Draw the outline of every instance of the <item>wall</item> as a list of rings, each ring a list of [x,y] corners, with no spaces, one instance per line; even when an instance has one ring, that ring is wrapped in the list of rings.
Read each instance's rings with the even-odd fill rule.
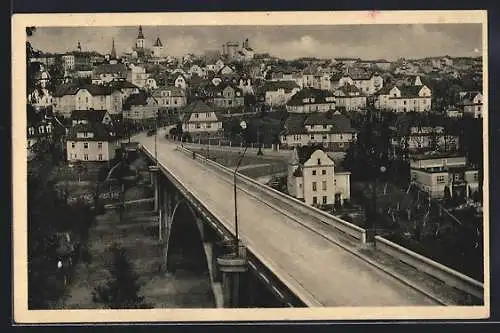
[[[345,199],[350,199],[350,173],[346,173],[338,172],[340,173],[336,173],[334,178],[335,180],[335,193],[341,193],[341,196],[342,200]]]
[[[303,171],[304,177],[304,199],[306,204],[311,205],[313,204],[313,197],[317,197],[317,202],[319,205],[323,204],[322,198],[326,195],[327,199],[326,204],[333,204],[334,196],[334,186],[333,182],[334,176],[334,162],[323,152],[317,149],[311,156],[309,160],[305,162]],[[326,181],[326,189],[323,189],[323,181]],[[313,182],[316,182],[316,192],[313,188]],[[321,163],[318,165],[317,160],[319,159]],[[323,176],[323,169],[325,173]]]

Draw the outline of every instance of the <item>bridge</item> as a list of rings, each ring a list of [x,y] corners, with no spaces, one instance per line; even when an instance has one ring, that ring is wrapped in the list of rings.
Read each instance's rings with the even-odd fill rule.
[[[159,217],[163,250],[163,271],[174,271],[183,265],[208,268],[216,307],[259,307],[406,306],[455,305],[473,301],[477,304],[482,302],[482,284],[429,260],[419,259],[380,237],[377,249],[367,240],[366,231],[329,215],[240,175],[237,184],[238,241],[236,240],[234,190],[232,171],[182,147],[178,143],[169,141],[159,135],[155,145],[155,137],[140,134],[132,138],[150,160],[151,180],[155,189],[155,207]],[[181,261],[179,256],[181,252],[192,259]]]

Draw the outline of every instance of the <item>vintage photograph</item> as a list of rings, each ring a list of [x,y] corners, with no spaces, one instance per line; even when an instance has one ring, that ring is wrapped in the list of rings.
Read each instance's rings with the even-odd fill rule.
[[[14,163],[17,216],[14,221],[14,313],[43,322],[97,321],[174,320],[201,320],[295,318],[338,319],[429,318],[483,318],[489,316],[487,141],[487,55],[485,11],[404,14],[379,12],[334,13],[298,13],[294,18],[280,13],[244,14],[200,13],[190,18],[189,14],[111,14],[91,16],[54,14],[15,16],[14,65],[15,117]],[[125,310],[106,314],[105,310]]]

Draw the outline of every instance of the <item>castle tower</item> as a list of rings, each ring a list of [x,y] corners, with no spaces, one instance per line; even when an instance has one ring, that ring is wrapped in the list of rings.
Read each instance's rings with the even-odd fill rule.
[[[153,55],[156,57],[163,57],[164,55],[164,47],[162,42],[158,36],[153,46]]]
[[[139,26],[138,37],[137,35],[136,44],[136,48],[141,49],[143,49],[145,46],[145,38],[143,34],[142,27],[143,26]]]

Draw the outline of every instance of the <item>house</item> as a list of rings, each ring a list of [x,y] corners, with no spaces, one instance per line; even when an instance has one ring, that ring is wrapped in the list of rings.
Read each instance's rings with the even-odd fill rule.
[[[53,105],[54,99],[52,95],[48,89],[44,88],[35,88],[32,93],[28,96],[28,101],[36,110],[45,108],[50,107]]]
[[[360,110],[366,108],[367,102],[367,98],[365,94],[359,88],[352,84],[347,84],[340,85],[334,92],[336,104],[336,108],[342,108],[348,111]]]
[[[264,84],[260,89],[264,95],[266,104],[272,106],[285,105],[291,98],[294,95],[301,89],[297,83],[293,81],[274,81],[276,82],[269,81]]]
[[[374,60],[373,63],[376,67],[382,71],[389,71],[391,67],[391,62],[388,61],[384,59],[376,59],[378,60]]]
[[[134,94],[139,93],[139,87],[128,81],[113,81],[109,83],[109,85],[112,89],[116,89],[121,91],[124,100],[128,98],[130,95]]]
[[[119,63],[115,64],[102,64],[94,67],[92,74],[92,84],[99,84],[108,83],[114,81],[126,80],[128,75],[128,71],[126,65]]]
[[[204,77],[206,74],[206,73],[201,66],[197,65],[198,64],[194,64],[190,67],[189,72],[189,73],[192,77],[192,75],[196,75],[200,77]]]
[[[173,86],[164,86],[153,90],[152,95],[158,102],[158,105],[163,108],[174,109],[182,108],[186,106],[187,102],[186,92],[180,88]]]
[[[130,69],[127,73],[127,81],[131,82],[134,85],[140,88],[144,88],[146,85],[146,81],[149,76],[149,75],[146,71],[145,67],[143,67],[138,65],[130,64]]]
[[[174,81],[174,86],[180,88],[184,90],[186,90],[187,86],[187,81],[184,75],[180,74],[181,75],[177,75]]]
[[[196,100],[186,106],[182,112],[183,116],[183,125],[182,123],[183,132],[190,134],[192,139],[195,140],[199,138],[220,138],[223,130],[222,123],[217,117],[213,108],[209,107],[207,104],[200,100]]]
[[[240,78],[238,87],[242,92],[244,96],[249,95],[253,95],[255,94],[254,91],[252,84],[252,80],[249,78]]]
[[[477,118],[482,118],[483,114],[483,96],[480,92],[474,91],[468,92],[459,92],[459,100],[458,105],[462,110],[464,115],[468,115]]]
[[[70,129],[66,140],[67,156],[67,160],[70,162],[83,161],[88,162],[99,161],[97,162],[108,161],[114,158],[117,146],[118,148],[116,133],[108,130],[104,124],[98,123],[93,124],[89,123],[87,124],[78,124]]]
[[[296,93],[286,104],[287,111],[293,113],[306,113],[315,112],[319,111],[324,112],[335,109],[335,96],[330,91],[322,90],[314,88],[304,88]]]
[[[436,154],[432,155],[424,155],[414,156],[410,162],[410,166],[411,182],[423,191],[429,193],[432,198],[442,198],[448,195],[450,198],[457,197],[465,199],[472,197],[475,192],[479,191],[479,173],[478,169],[468,164],[465,156],[446,154]]]
[[[103,124],[110,127],[113,123],[111,116],[107,110],[74,110],[71,114],[71,126],[75,126],[79,124]]]
[[[300,71],[300,70],[292,68],[288,68],[282,69],[283,68],[278,68],[268,72],[270,73],[268,74],[269,78],[269,81],[293,81],[302,88],[303,84],[303,75]]]
[[[463,117],[464,112],[460,108],[453,106],[446,108],[446,113],[447,117],[452,118],[459,118]]]
[[[222,108],[228,108],[239,107],[244,106],[244,98],[242,90],[236,86],[229,83],[222,82],[214,88],[213,93],[213,103],[215,107]]]
[[[368,73],[363,71],[363,72],[346,73],[339,81],[339,86],[347,85],[347,84],[356,86],[363,94],[368,95],[372,95],[383,87],[383,79],[378,72]]]
[[[44,148],[43,146],[44,142],[48,142],[52,139],[53,127],[52,121],[42,113],[29,106],[27,108],[27,157],[28,161],[33,160]]]
[[[423,112],[431,110],[432,92],[426,85],[422,84],[419,76],[416,76],[413,85],[403,85],[399,86],[395,85],[391,87],[385,86],[374,94],[375,100],[374,104],[376,108],[400,112]]]
[[[336,151],[345,151],[356,138],[357,132],[351,125],[350,119],[338,112],[316,112],[308,115],[298,114],[291,114],[285,122],[284,130],[281,134],[281,146],[284,148],[290,148],[294,147],[307,146],[312,144],[319,145],[324,148]]]
[[[293,196],[309,205],[318,207],[336,204],[341,205],[344,201],[350,199],[350,172],[339,171],[338,166],[331,157],[319,147],[313,145],[296,148],[294,150],[288,166],[287,187],[288,193]]]
[[[159,106],[158,101],[152,96],[144,92],[139,92],[141,93],[134,94],[128,97],[124,104],[123,109],[123,120],[130,120],[134,122],[150,121],[155,122],[157,118],[158,114]]]
[[[218,74],[223,75],[231,74],[234,73],[234,72],[233,68],[229,67],[228,65],[224,65],[218,72]]]
[[[395,127],[391,127],[392,135],[391,144],[394,149],[400,149],[406,151],[411,154],[426,151],[441,151],[451,152],[459,150],[459,140],[458,129],[449,125],[453,123],[434,124],[430,124],[418,119],[410,114],[399,114],[396,119]]]
[[[82,85],[68,84],[63,84],[56,88],[54,95],[54,113],[58,114],[66,118],[70,117],[72,110],[88,110],[92,109],[99,110],[107,110],[112,114],[116,114],[122,112],[123,102],[123,94],[121,90],[111,85],[104,85],[86,84]]]

